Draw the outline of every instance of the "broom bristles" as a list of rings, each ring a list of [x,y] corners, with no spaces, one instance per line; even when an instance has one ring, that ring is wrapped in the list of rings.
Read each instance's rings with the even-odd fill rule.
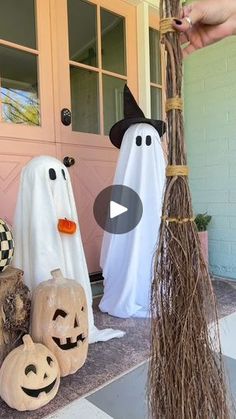
[[[194,222],[191,198],[187,176],[173,176],[167,178],[163,207],[163,217],[160,229],[159,245],[156,253],[151,308],[152,319],[151,340],[151,358],[149,370],[149,402],[150,414],[152,418],[169,419],[229,419],[229,414],[220,345],[218,322],[215,299],[210,277],[201,252],[197,230]],[[167,52],[167,98],[181,97],[182,83],[182,54],[178,34],[171,32],[163,36]],[[171,110],[167,115],[168,149],[168,165],[186,165],[186,159],[182,110]],[[161,0],[161,11],[162,17],[179,17],[180,0]],[[179,220],[184,222],[167,222],[169,218]],[[211,333],[209,333],[209,321],[211,321]]]

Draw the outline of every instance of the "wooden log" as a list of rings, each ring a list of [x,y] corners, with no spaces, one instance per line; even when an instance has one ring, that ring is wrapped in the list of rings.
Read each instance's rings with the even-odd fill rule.
[[[9,266],[6,270],[0,273],[0,364],[1,364],[6,355],[15,347],[21,344],[21,338],[24,334],[29,332],[30,312],[30,293],[28,287],[23,282],[23,271]]]

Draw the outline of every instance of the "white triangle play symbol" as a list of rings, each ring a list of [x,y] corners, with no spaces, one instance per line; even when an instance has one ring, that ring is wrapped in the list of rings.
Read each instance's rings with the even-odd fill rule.
[[[110,218],[112,219],[128,211],[128,208],[119,204],[114,201],[110,201]]]

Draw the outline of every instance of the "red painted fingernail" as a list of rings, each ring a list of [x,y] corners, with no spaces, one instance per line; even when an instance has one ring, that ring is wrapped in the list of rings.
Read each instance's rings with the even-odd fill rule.
[[[182,25],[182,21],[177,19],[173,19],[176,24],[178,25]]]

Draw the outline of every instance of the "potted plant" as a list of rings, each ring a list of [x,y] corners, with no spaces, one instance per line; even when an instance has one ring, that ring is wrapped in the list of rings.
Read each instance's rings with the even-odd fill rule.
[[[206,213],[202,213],[204,214],[197,214],[195,221],[197,228],[201,245],[202,250],[205,261],[208,266],[208,236],[207,227],[212,217]]]

